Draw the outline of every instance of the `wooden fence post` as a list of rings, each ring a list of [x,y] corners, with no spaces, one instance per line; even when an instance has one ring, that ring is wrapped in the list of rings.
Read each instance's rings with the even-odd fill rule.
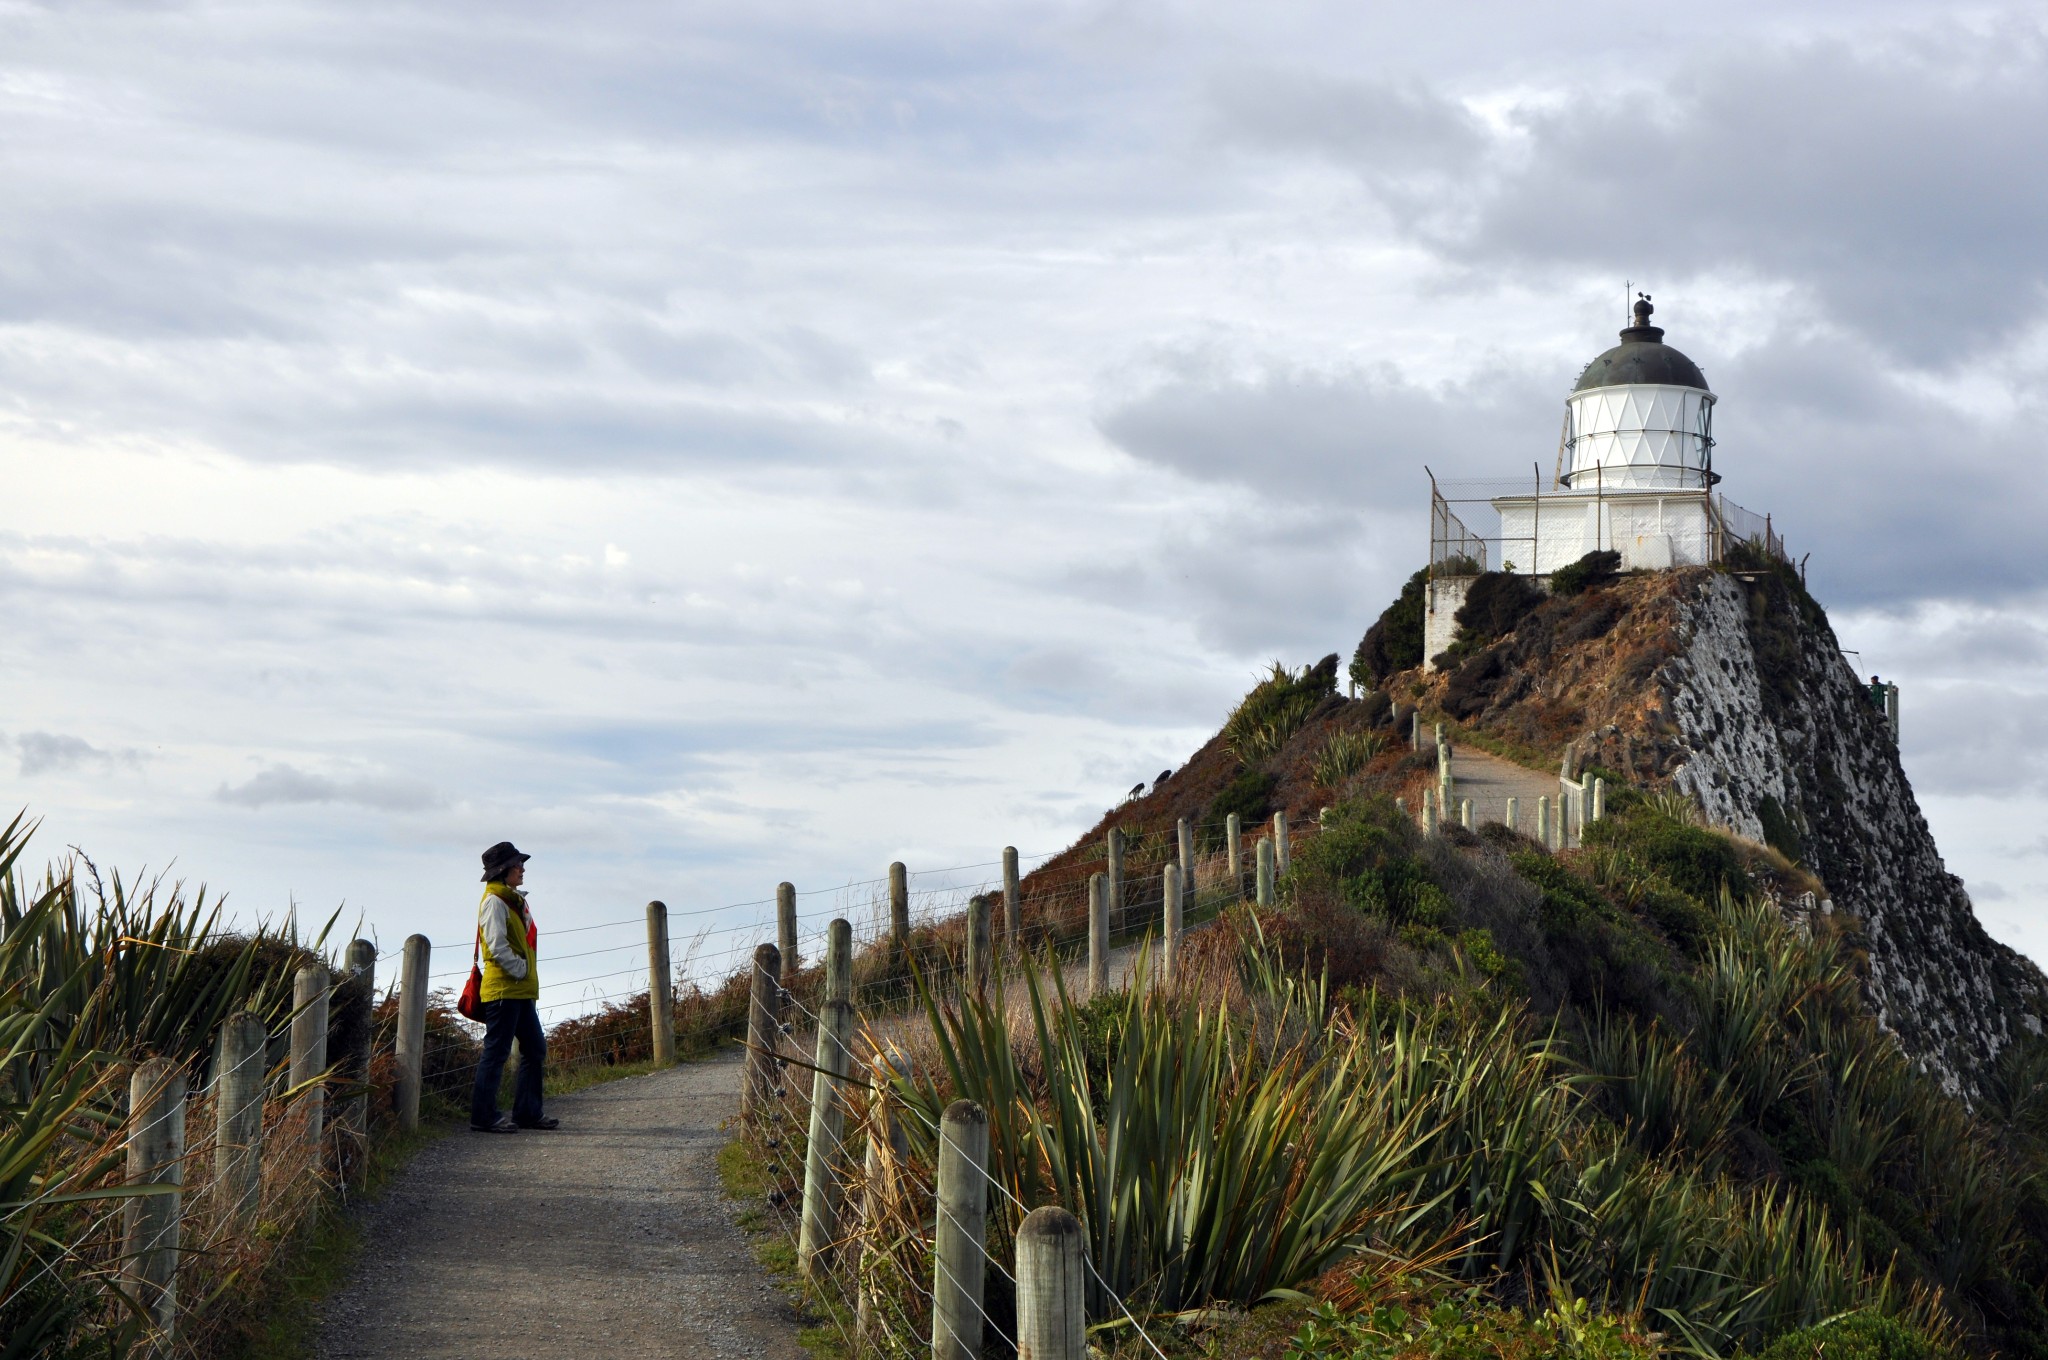
[[[1174,983],[1177,964],[1177,955],[1183,923],[1183,897],[1181,889],[1182,872],[1177,865],[1169,863],[1162,871],[1163,887],[1162,895],[1163,905],[1162,936],[1158,977],[1161,984],[1170,986]]]
[[[415,934],[406,939],[402,953],[398,1032],[395,1045],[398,1076],[396,1098],[399,1129],[410,1133],[419,1129],[426,1054],[425,1042],[431,943],[425,935]]]
[[[852,931],[850,923],[843,918],[834,918],[828,925],[824,1000],[853,1000]]]
[[[335,1075],[343,1092],[337,1121],[337,1165],[345,1177],[357,1182],[367,1173],[368,1151],[369,1072],[374,1042],[375,970],[377,951],[374,943],[359,939],[351,942],[344,955],[347,970],[335,993],[346,1021],[342,1032],[349,1037],[347,1051],[334,1057]]]
[[[932,1360],[979,1360],[983,1336],[983,1301],[986,1270],[987,1159],[989,1140],[988,1116],[979,1104],[965,1099],[952,1102],[943,1113],[939,1134],[934,1249]]]
[[[218,1200],[227,1219],[245,1229],[253,1223],[260,1201],[263,1124],[263,1091],[267,1065],[267,1030],[261,1017],[245,1010],[228,1018],[217,1035],[213,1072],[216,1115],[214,1162]]]
[[[855,1339],[857,1346],[872,1346],[876,1328],[873,1307],[878,1288],[874,1276],[877,1262],[887,1255],[877,1247],[899,1209],[901,1172],[908,1160],[908,1136],[896,1109],[897,1099],[886,1078],[877,1082],[870,1094],[864,1174],[862,1254],[857,1270]],[[908,1079],[912,1072],[912,1063],[904,1051],[891,1043],[883,1056],[897,1078]]]
[[[1109,941],[1108,896],[1104,873],[1097,872],[1089,878],[1089,902],[1088,964],[1089,996],[1105,995],[1108,989],[1108,963]]]
[[[1016,1235],[1017,1354],[1030,1360],[1086,1360],[1086,1292],[1083,1271],[1084,1231],[1077,1217],[1057,1206],[1045,1206],[1028,1213]]]
[[[1272,836],[1274,844],[1275,866],[1276,876],[1285,876],[1291,869],[1291,845],[1289,836],[1287,815],[1284,809],[1274,812],[1272,820]]]
[[[965,958],[966,984],[977,995],[985,989],[988,979],[991,943],[990,934],[990,894],[977,894],[970,897],[967,907]]]
[[[892,972],[900,975],[907,965],[908,941],[910,927],[906,868],[902,862],[892,862],[889,868],[889,882],[891,921],[891,944]]]
[[[778,884],[776,898],[777,906],[778,946],[785,973],[792,975],[800,969],[796,892],[792,883],[784,881]]]
[[[840,1170],[844,1157],[843,1141],[845,1100],[841,1087],[850,1072],[855,1013],[851,1003],[834,999],[823,1003],[818,1030],[810,1118],[798,1250],[799,1260],[805,1279],[815,1287],[830,1273],[833,1246],[838,1240],[843,1189]]]
[[[776,1084],[776,1062],[781,1030],[781,972],[779,949],[764,942],[754,951],[747,1029],[747,1050],[742,1101],[742,1119],[758,1116],[771,1102]]]
[[[1272,906],[1275,900],[1274,885],[1274,858],[1273,843],[1270,837],[1261,837],[1257,844],[1256,881],[1256,902],[1262,906]]]
[[[1459,803],[1459,817],[1461,825],[1468,830],[1474,829],[1474,804],[1471,798],[1460,798]]]
[[[327,1067],[327,1045],[330,973],[323,963],[299,968],[294,977],[294,1013],[290,1030],[291,1060],[288,1079],[292,1089],[303,1088],[295,1107],[305,1148],[316,1170],[320,1164],[319,1152],[325,1124],[325,1074]]]
[[[159,1331],[151,1352],[168,1356],[175,1336],[177,1268],[180,1248],[182,1190],[127,1198],[122,1207],[124,1273]],[[162,1184],[182,1186],[187,1082],[183,1072],[173,1060],[158,1058],[141,1064],[131,1075],[129,1086],[130,1127],[126,1152],[126,1182],[131,1185]]]
[[[1242,834],[1239,814],[1233,812],[1227,815],[1225,833],[1227,852],[1227,870],[1231,884],[1231,896],[1242,899],[1244,882],[1242,868],[1241,839]]]
[[[1590,818],[1594,821],[1604,820],[1606,805],[1606,783],[1604,777],[1597,777],[1592,780],[1591,793],[1592,800]]]
[[[1022,946],[1021,896],[1018,853],[1014,846],[1005,846],[1002,853],[1002,870],[1004,918],[1004,932],[1007,946],[1013,951]]]
[[[675,1062],[675,1035],[673,1019],[673,994],[667,908],[662,901],[650,901],[646,907],[650,1036],[653,1062],[658,1066],[669,1066]]]
[[[1505,802],[1505,826],[1511,831],[1519,830],[1518,821],[1519,798],[1515,797],[1508,797]]]
[[[1187,817],[1178,818],[1176,830],[1183,912],[1192,905],[1196,889],[1194,836],[1192,824]]]
[[[1124,838],[1119,828],[1111,828],[1108,834],[1106,850],[1108,903],[1112,929],[1123,929],[1127,924],[1124,915]]]

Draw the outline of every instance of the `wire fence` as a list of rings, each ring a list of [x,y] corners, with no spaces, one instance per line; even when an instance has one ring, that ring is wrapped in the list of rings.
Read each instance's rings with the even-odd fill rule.
[[[1757,556],[1790,562],[1785,538],[1767,515],[1749,511],[1707,486],[1642,488],[1607,484],[1604,479],[1582,477],[1572,485],[1547,484],[1535,470],[1528,479],[1431,479],[1430,567],[1433,578],[1466,577],[1493,570],[1546,577],[1592,551],[1617,550],[1624,569],[1736,564]]]

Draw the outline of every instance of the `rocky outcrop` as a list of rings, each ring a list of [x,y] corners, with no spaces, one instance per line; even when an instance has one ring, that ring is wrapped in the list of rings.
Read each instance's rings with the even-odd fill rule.
[[[1728,575],[1702,572],[1677,610],[1681,651],[1658,677],[1684,753],[1670,782],[1697,799],[1709,818],[1752,838],[1795,850],[1827,886],[1836,906],[1859,917],[1868,955],[1867,994],[1878,1019],[1953,1092],[1972,1095],[2003,1049],[2021,1034],[2039,1034],[2048,1011],[2048,982],[2031,962],[1989,937],[1977,920],[1961,880],[1947,871],[1900,763],[1888,728],[1845,660],[1823,614],[1801,590],[1772,575],[1746,583]]]
[[[1866,945],[1868,1001],[1881,1024],[1953,1093],[1975,1096],[2004,1049],[2048,1019],[2048,981],[2036,966],[1983,931],[1960,880],[1946,871],[1881,714],[1874,709],[1842,654],[1822,609],[1787,571],[1762,571],[1742,576],[1694,568],[1632,578],[1586,597],[1548,601],[1501,642],[1428,682],[1445,711],[1529,752],[1531,758],[1607,767],[1643,788],[1674,788],[1694,796],[1711,821],[1788,853],[1822,880],[1836,909],[1854,914]]]

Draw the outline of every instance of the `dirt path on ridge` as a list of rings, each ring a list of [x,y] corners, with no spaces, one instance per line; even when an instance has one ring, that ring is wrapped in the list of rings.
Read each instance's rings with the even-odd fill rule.
[[[506,1137],[457,1132],[422,1150],[363,1216],[365,1249],[353,1277],[324,1307],[317,1356],[330,1360],[639,1360],[696,1357],[802,1360],[795,1308],[753,1258],[720,1187],[714,1158],[726,1139],[718,1124],[737,1110],[741,1067],[734,1053],[549,1100],[562,1129]]]

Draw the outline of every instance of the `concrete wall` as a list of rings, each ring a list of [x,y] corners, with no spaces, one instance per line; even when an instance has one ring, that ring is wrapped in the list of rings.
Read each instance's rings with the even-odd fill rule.
[[[1474,577],[1450,577],[1432,580],[1426,585],[1424,631],[1424,670],[1435,670],[1433,659],[1451,645],[1456,632],[1455,615],[1464,602]]]

